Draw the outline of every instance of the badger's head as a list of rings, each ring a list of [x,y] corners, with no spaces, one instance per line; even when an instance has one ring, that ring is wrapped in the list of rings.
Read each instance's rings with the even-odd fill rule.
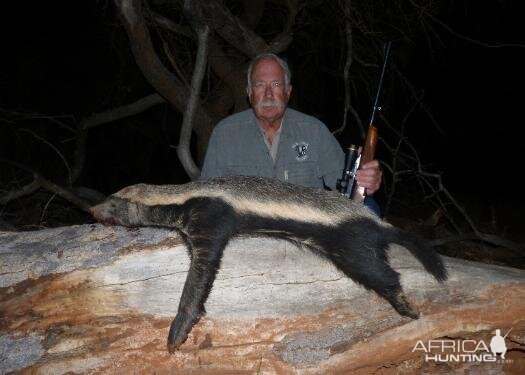
[[[138,209],[137,204],[131,202],[127,200],[113,196],[109,196],[104,202],[90,208],[89,211],[97,221],[107,225],[111,225],[134,226],[139,224]]]

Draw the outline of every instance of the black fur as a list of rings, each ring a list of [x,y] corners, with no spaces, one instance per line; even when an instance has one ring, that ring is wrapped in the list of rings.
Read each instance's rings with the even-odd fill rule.
[[[204,306],[218,271],[224,249],[232,237],[240,235],[265,236],[284,239],[312,250],[316,254],[330,261],[348,277],[383,297],[402,315],[415,319],[420,315],[406,300],[401,287],[398,273],[388,265],[386,252],[390,243],[397,243],[406,247],[439,282],[447,279],[446,271],[440,258],[419,238],[394,227],[381,224],[379,220],[366,215],[360,215],[341,221],[337,225],[314,223],[258,216],[254,214],[236,212],[230,204],[221,198],[198,197],[189,199],[182,204],[173,204],[149,206],[115,197],[111,197],[102,204],[93,208],[92,212],[97,219],[103,222],[131,226],[146,225],[176,228],[185,240],[191,260],[190,268],[185,283],[176,317],[171,325],[168,340],[168,348],[171,353],[185,341],[193,326],[204,312]]]

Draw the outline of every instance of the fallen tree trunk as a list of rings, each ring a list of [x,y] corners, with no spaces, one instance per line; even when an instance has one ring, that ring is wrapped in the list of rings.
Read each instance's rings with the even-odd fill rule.
[[[29,232],[0,232],[0,355],[0,372],[45,373],[154,373],[173,372],[179,374],[249,374],[414,373],[468,369],[475,366],[482,371],[522,371],[525,367],[525,271],[445,258],[451,279],[441,286],[431,278],[408,252],[398,246],[390,250],[392,266],[401,273],[403,286],[408,297],[423,315],[416,321],[400,316],[383,300],[344,277],[330,264],[286,242],[260,239],[235,239],[226,249],[221,268],[206,306],[207,313],[193,329],[181,350],[170,356],[165,348],[169,325],[176,312],[189,261],[180,238],[168,230],[145,228],[135,230],[94,224]],[[496,328],[503,334],[513,328],[505,340],[508,349],[505,360],[490,361],[429,361],[424,350],[430,340],[453,342],[482,341],[488,346]]]

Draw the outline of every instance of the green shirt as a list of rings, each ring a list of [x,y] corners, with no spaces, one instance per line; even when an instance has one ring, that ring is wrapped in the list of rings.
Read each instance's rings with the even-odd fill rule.
[[[323,123],[316,118],[288,108],[284,116],[275,163],[270,154],[252,109],[246,110],[228,117],[218,123],[211,136],[200,178],[210,178],[219,176],[242,175],[250,175],[274,178],[294,184],[323,189],[325,185],[335,191],[336,180],[341,177],[344,161],[344,154],[338,142]]]

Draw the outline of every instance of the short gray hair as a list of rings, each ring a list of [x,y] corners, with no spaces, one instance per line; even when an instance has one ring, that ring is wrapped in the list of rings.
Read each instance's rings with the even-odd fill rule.
[[[285,90],[289,87],[291,80],[291,72],[287,63],[282,59],[276,55],[272,53],[264,53],[257,56],[251,61],[247,71],[247,88],[250,92],[252,90],[252,86],[251,77],[253,69],[256,63],[264,59],[272,59],[278,63],[282,68],[284,72],[284,78]]]

